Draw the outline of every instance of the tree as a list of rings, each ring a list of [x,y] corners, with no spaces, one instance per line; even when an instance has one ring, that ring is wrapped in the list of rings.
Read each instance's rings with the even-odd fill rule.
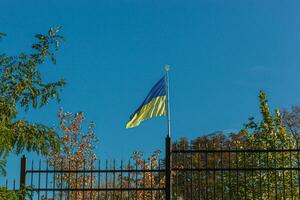
[[[0,53],[0,175],[5,175],[5,161],[10,153],[14,153],[18,154],[24,150],[31,151],[45,155],[49,152],[50,147],[59,148],[58,136],[51,128],[43,124],[29,122],[22,119],[18,119],[18,108],[23,108],[27,111],[31,108],[37,109],[46,105],[49,101],[54,99],[60,101],[60,90],[65,85],[65,81],[61,80],[54,82],[44,82],[39,67],[45,63],[49,57],[53,64],[57,64],[54,53],[59,49],[59,44],[63,41],[63,37],[58,34],[59,28],[50,28],[47,34],[36,34],[37,43],[33,44],[32,49],[36,51],[33,53],[21,53],[16,56],[10,56],[5,53]],[[0,39],[4,38],[6,34],[0,32]]]
[[[291,111],[286,110],[288,109],[283,109],[282,112],[282,119],[284,124],[289,132],[295,135],[298,135],[300,132],[300,106],[292,106]]]
[[[247,170],[233,170],[213,171],[208,170],[196,172],[178,172],[173,180],[174,188],[179,188],[173,191],[175,196],[184,199],[198,199],[198,195],[205,199],[215,198],[218,199],[272,199],[279,198],[291,199],[295,198],[299,195],[298,186],[298,174],[297,170]],[[262,119],[257,123],[252,116],[241,131],[227,135],[220,133],[200,137],[190,142],[184,138],[177,143],[173,145],[173,149],[187,149],[212,150],[228,149],[235,150],[253,149],[258,150],[269,150],[296,149],[299,138],[292,133],[287,131],[279,111],[277,109],[273,115],[269,109],[266,93],[261,91],[259,95],[260,108]],[[173,167],[178,168],[192,168],[196,169],[219,168],[249,168],[289,168],[299,166],[299,158],[297,152],[269,151],[263,152],[242,152],[208,153],[186,154],[177,154],[173,159]]]
[[[95,145],[98,140],[94,134],[94,130],[95,124],[91,122],[88,126],[88,129],[86,133],[82,131],[82,127],[84,122],[84,113],[80,112],[73,114],[69,112],[65,112],[61,110],[58,115],[60,122],[60,128],[62,132],[61,141],[61,146],[60,150],[54,149],[51,151],[48,164],[52,167],[57,170],[95,170],[96,154],[94,153]],[[58,188],[69,188],[73,189],[86,188],[91,188],[95,187],[96,174],[70,173],[61,173],[56,175],[55,183]],[[76,191],[72,192],[60,192],[58,198],[62,200],[65,196],[65,199],[78,200],[88,198],[92,199],[97,196],[97,192],[89,191]]]
[[[155,170],[162,169],[162,163],[160,163],[160,153],[162,153],[158,150],[153,152],[147,160],[143,159],[143,153],[140,151],[135,151],[132,156],[133,163],[129,163],[127,167],[128,170],[134,170],[138,169],[143,170],[149,170],[146,172],[138,172],[135,174],[130,176],[126,175],[120,180],[118,181],[122,184],[123,188],[160,188],[164,187],[165,183],[165,174],[158,172],[151,172],[151,170]],[[162,191],[158,190],[152,191],[148,191],[142,190],[140,191],[132,191],[134,192],[129,191],[127,195],[124,195],[124,199],[128,200],[132,200],[136,199],[141,200],[153,200],[151,199],[163,200],[164,198]],[[121,198],[116,198],[119,199]]]
[[[299,138],[295,137],[293,133],[287,131],[282,118],[281,114],[277,108],[274,114],[271,113],[269,109],[267,97],[265,92],[261,91],[259,96],[260,102],[260,108],[262,116],[262,120],[257,124],[254,119],[250,119],[249,123],[245,124],[245,128],[240,133],[246,137],[247,141],[246,145],[256,149],[296,149]],[[259,187],[263,187],[259,192],[263,199],[271,199],[283,197],[287,199],[293,199],[292,195],[297,194],[297,188],[292,186],[298,185],[297,175],[297,171],[291,170],[286,170],[280,171],[267,172],[263,171],[264,172],[257,171],[251,174],[252,179],[248,181],[248,186],[253,188],[257,191],[259,191]],[[289,152],[270,152],[272,153],[254,154],[245,163],[251,166],[262,167],[271,167],[276,168],[280,167],[285,168],[291,167],[299,165],[299,159],[297,154]],[[289,177],[288,179],[284,177]],[[265,180],[267,181],[260,181]]]

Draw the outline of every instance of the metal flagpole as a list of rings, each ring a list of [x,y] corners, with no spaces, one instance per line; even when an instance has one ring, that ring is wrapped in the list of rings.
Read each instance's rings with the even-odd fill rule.
[[[166,166],[165,170],[166,175],[165,176],[165,184],[166,200],[171,200],[172,198],[172,191],[171,172],[171,166],[172,168],[171,159],[171,143],[170,124],[170,109],[169,90],[169,75],[170,65],[165,64],[166,76],[166,101],[167,119],[167,132],[165,148],[166,148],[165,151]]]
[[[167,93],[166,97],[167,115],[167,122],[168,134],[167,132],[168,137],[171,137],[170,130],[170,104],[169,89],[169,77],[170,65],[166,64],[165,66],[166,74],[166,84],[167,88],[165,89],[167,89],[166,93]]]

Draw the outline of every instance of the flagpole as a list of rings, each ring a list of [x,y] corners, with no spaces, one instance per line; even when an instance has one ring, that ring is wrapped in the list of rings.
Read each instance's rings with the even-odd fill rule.
[[[166,64],[165,66],[166,76],[166,84],[167,88],[165,89],[167,89],[166,93],[168,94],[166,96],[167,100],[166,98],[167,114],[167,136],[170,137],[171,137],[170,130],[171,132],[170,127],[171,129],[170,124],[170,97],[169,92],[170,94],[169,89],[169,77],[170,65]]]
[[[171,174],[172,170],[171,149],[171,143],[170,124],[170,109],[169,90],[169,75],[170,65],[165,64],[166,78],[166,97],[167,123],[167,132],[165,148],[166,148],[165,151],[166,156],[165,159],[166,164],[165,169],[166,174],[165,176],[166,200],[171,200],[172,198],[172,191]]]

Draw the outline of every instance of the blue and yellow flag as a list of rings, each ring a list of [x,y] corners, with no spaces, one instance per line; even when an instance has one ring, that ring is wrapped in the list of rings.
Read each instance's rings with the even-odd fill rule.
[[[137,126],[143,121],[154,117],[165,116],[166,116],[167,112],[166,102],[167,98],[167,92],[166,80],[165,76],[159,80],[154,86],[149,93],[143,102],[135,112],[130,116],[130,121],[126,124],[126,128],[133,128]]]

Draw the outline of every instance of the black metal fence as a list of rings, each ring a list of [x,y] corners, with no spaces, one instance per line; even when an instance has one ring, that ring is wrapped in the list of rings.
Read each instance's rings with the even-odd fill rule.
[[[36,167],[32,161],[30,169],[26,169],[26,185],[30,196],[34,199],[99,199],[116,200],[121,199],[125,200],[142,199],[165,199],[165,187],[164,183],[165,171],[162,167],[161,160],[155,163],[143,161],[133,163],[127,162],[126,165],[121,161],[118,165],[115,161],[102,163],[99,161],[91,167],[87,165],[91,163],[77,163],[70,161],[63,161],[56,165],[49,167],[49,163],[45,163],[44,167],[40,161]]]
[[[84,163],[79,163],[63,160],[58,163],[27,163],[24,156],[21,161],[21,183],[27,187],[28,199],[72,199],[135,200],[167,200],[171,199],[182,200],[229,200],[247,199],[251,200],[262,199],[300,199],[300,148],[290,149],[237,149],[179,148],[174,145],[172,151],[170,147],[171,141],[168,137],[166,143],[166,159],[153,161],[117,162],[110,162]],[[26,168],[26,164],[31,165]]]
[[[229,200],[249,199],[253,200],[272,199],[300,199],[300,170],[299,166],[300,160],[300,149],[267,149],[263,150],[257,149],[221,149],[217,150],[203,149],[178,149],[174,148],[172,152],[173,162],[173,199],[189,199],[193,200],[198,199]]]

